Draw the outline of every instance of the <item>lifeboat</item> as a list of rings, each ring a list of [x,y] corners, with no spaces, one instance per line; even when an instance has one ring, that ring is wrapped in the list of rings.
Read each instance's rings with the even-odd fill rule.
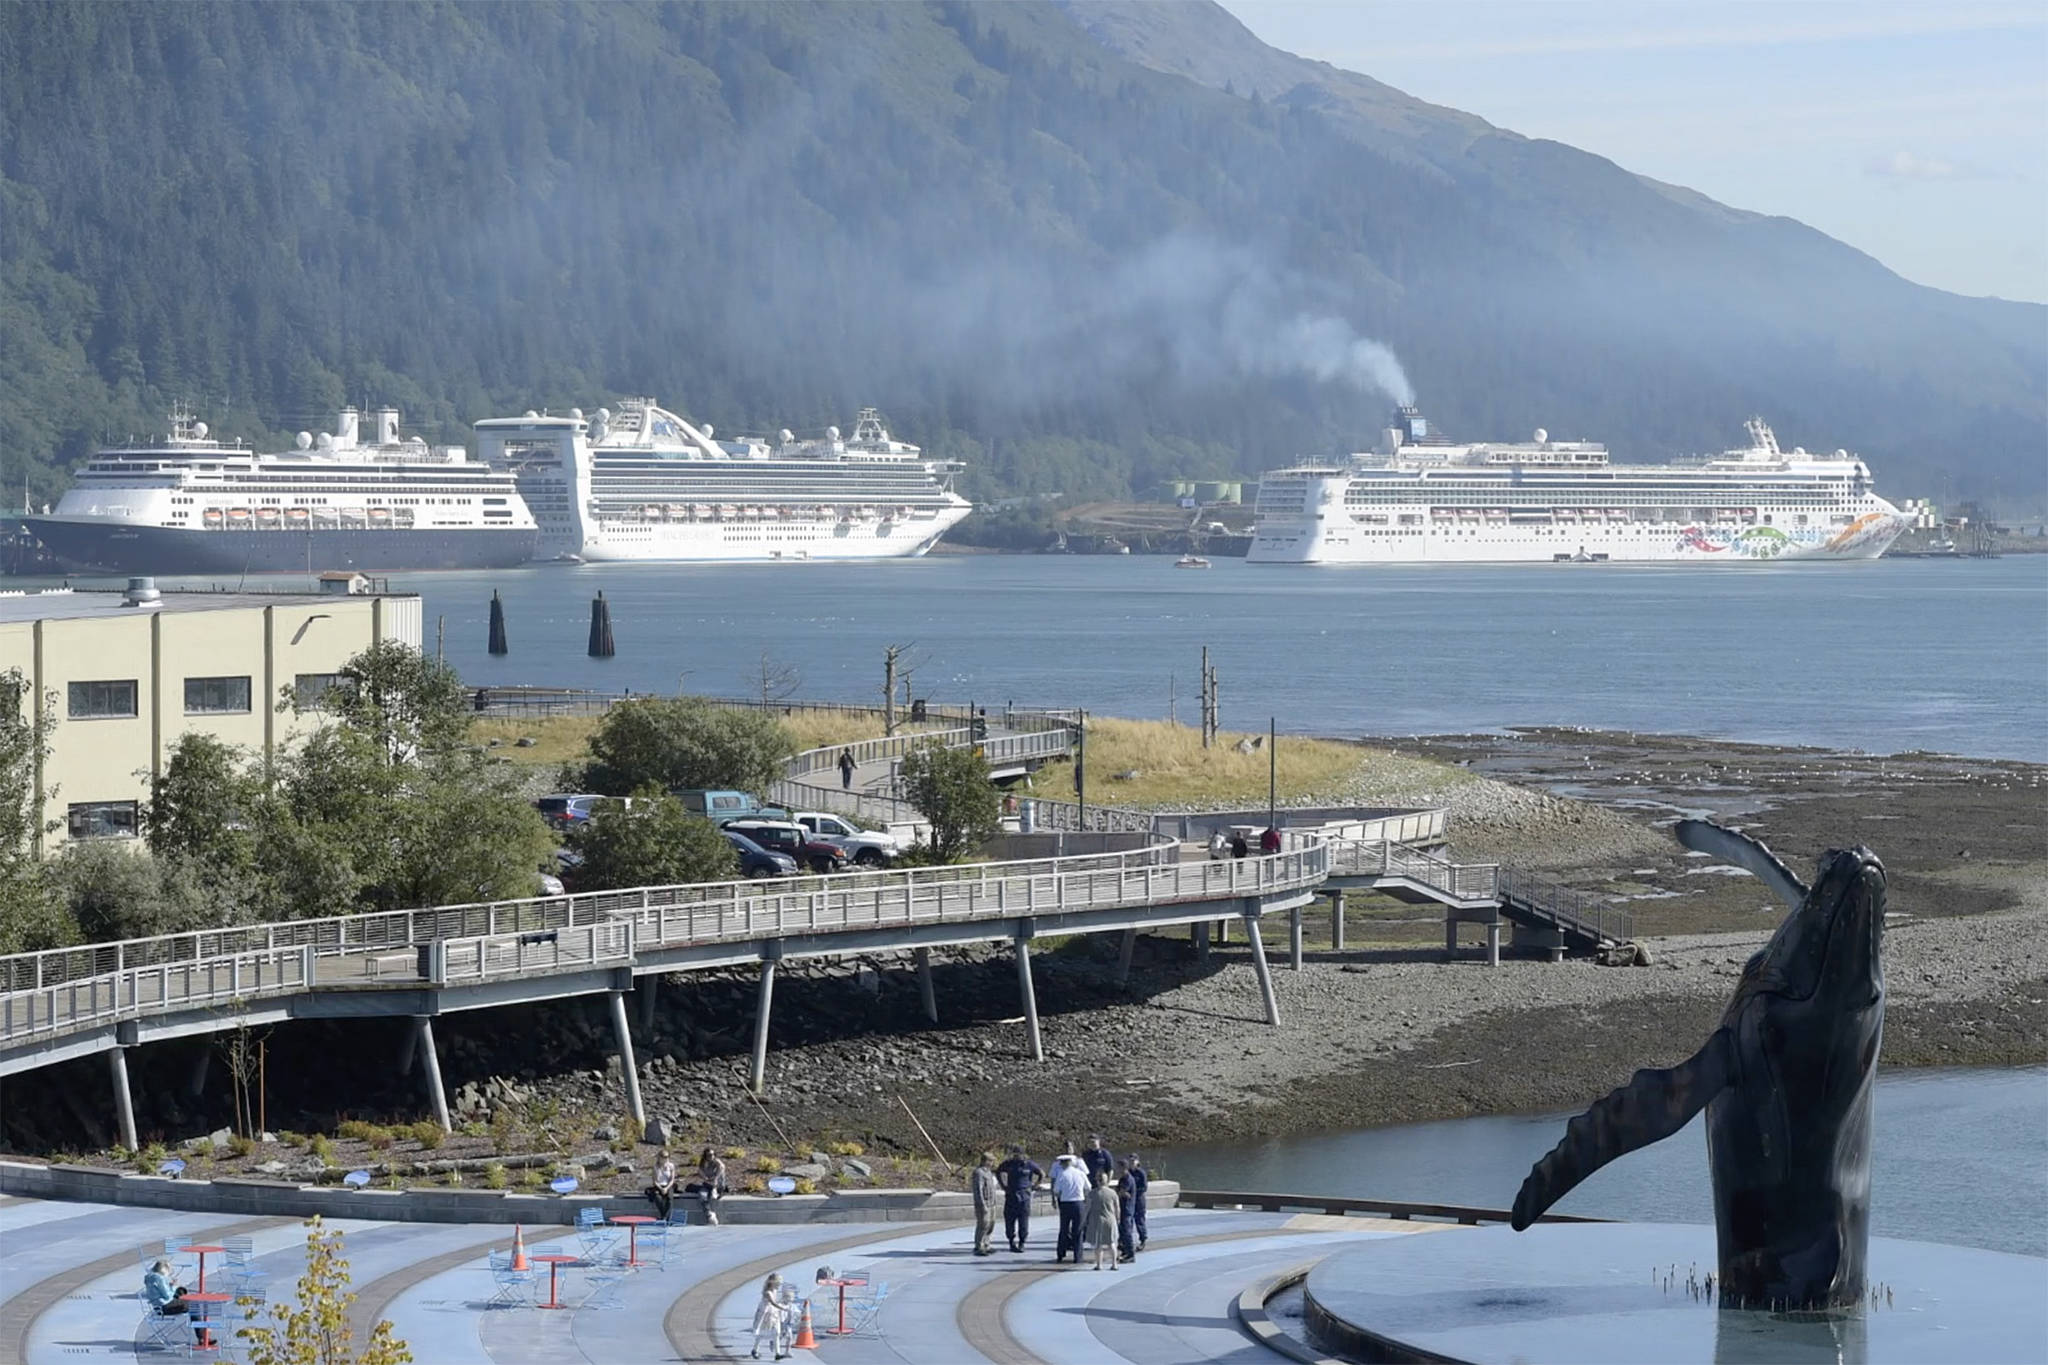
[[[320,530],[333,529],[339,525],[340,518],[338,512],[334,509],[325,507],[312,509],[311,519],[313,527]]]
[[[393,511],[393,525],[400,529],[413,529],[415,522],[414,512],[409,508],[398,508]]]
[[[209,507],[202,512],[202,524],[205,529],[214,530],[221,529],[226,521],[222,509]]]
[[[341,524],[344,529],[363,529],[367,524],[367,516],[362,508],[343,508],[341,512]]]
[[[659,521],[663,519],[663,508],[657,504],[649,504],[641,507],[642,519],[646,521]]]
[[[387,529],[391,523],[391,510],[383,507],[373,507],[368,510],[368,520],[371,527],[378,529]]]
[[[255,523],[259,529],[270,530],[277,529],[281,521],[280,509],[265,507],[256,509],[255,514]]]
[[[737,519],[739,515],[739,507],[727,504],[717,507],[717,519],[723,521],[729,521]]]
[[[232,530],[248,530],[251,526],[251,514],[247,508],[232,508],[227,511],[226,517],[228,528]]]
[[[288,527],[294,529],[306,529],[310,523],[310,515],[308,510],[302,507],[294,507],[285,510],[284,518]]]

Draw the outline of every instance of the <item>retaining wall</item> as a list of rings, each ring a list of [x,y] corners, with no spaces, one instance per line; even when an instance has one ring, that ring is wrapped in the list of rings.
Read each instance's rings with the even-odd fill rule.
[[[445,1188],[386,1190],[304,1185],[258,1179],[181,1180],[97,1167],[0,1161],[0,1195],[243,1216],[324,1217],[426,1222],[541,1225],[574,1223],[580,1208],[593,1207],[611,1211],[653,1211],[641,1195],[567,1195]],[[869,1189],[825,1194],[772,1197],[733,1195],[718,1204],[722,1223],[779,1223],[972,1222],[972,1197],[964,1192],[911,1189]],[[1173,1208],[1179,1193],[1178,1182],[1154,1180],[1148,1188],[1148,1209]],[[1033,1213],[1054,1217],[1048,1195],[1040,1190]],[[675,1208],[695,1215],[694,1200],[678,1195]]]

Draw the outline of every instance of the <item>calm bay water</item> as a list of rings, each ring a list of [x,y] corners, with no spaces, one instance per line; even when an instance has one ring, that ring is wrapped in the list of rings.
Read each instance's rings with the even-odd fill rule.
[[[757,691],[762,651],[801,670],[803,696],[876,699],[886,644],[915,644],[917,693],[953,700],[1063,704],[1134,717],[1165,716],[1171,679],[1182,720],[1191,720],[1202,645],[1213,649],[1226,725],[1337,735],[1463,732],[1519,725],[1574,725],[1895,752],[1914,749],[2048,761],[2048,557],[1702,569],[1600,565],[1294,569],[1221,560],[1208,570],[1177,570],[1167,557],[946,556],[866,564],[559,566],[509,572],[401,576],[393,585],[424,594],[428,648],[443,617],[447,656],[469,681],[737,694]],[[612,605],[618,656],[594,661],[585,654],[590,599],[601,589]],[[484,651],[492,589],[506,599],[512,654],[495,660]]]
[[[1871,1230],[1876,1235],[1964,1244],[2039,1256],[2048,1255],[2048,1067],[1880,1072],[1875,1097]],[[1481,1118],[1243,1143],[1168,1149],[1152,1155],[1155,1171],[1194,1188],[1342,1195],[1508,1207],[1531,1164],[1555,1145],[1570,1114]],[[1610,1163],[1558,1203],[1558,1212],[1641,1221],[1713,1222],[1703,1120],[1697,1117],[1680,1134]]]

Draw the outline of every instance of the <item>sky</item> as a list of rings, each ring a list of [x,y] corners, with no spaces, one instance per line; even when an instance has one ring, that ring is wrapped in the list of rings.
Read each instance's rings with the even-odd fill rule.
[[[1735,207],[1795,218],[1870,254],[1909,280],[1954,292],[2048,303],[2048,3],[2036,0],[1390,0],[1221,0],[1267,44],[1368,75],[1425,100],[1467,111],[1514,132],[1569,143],[1652,178],[1689,187]]]

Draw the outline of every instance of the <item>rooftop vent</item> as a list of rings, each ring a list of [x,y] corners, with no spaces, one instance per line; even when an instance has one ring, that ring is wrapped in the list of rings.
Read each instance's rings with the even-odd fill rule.
[[[129,607],[140,608],[158,607],[161,602],[161,596],[153,577],[130,577],[124,595],[124,604]]]

